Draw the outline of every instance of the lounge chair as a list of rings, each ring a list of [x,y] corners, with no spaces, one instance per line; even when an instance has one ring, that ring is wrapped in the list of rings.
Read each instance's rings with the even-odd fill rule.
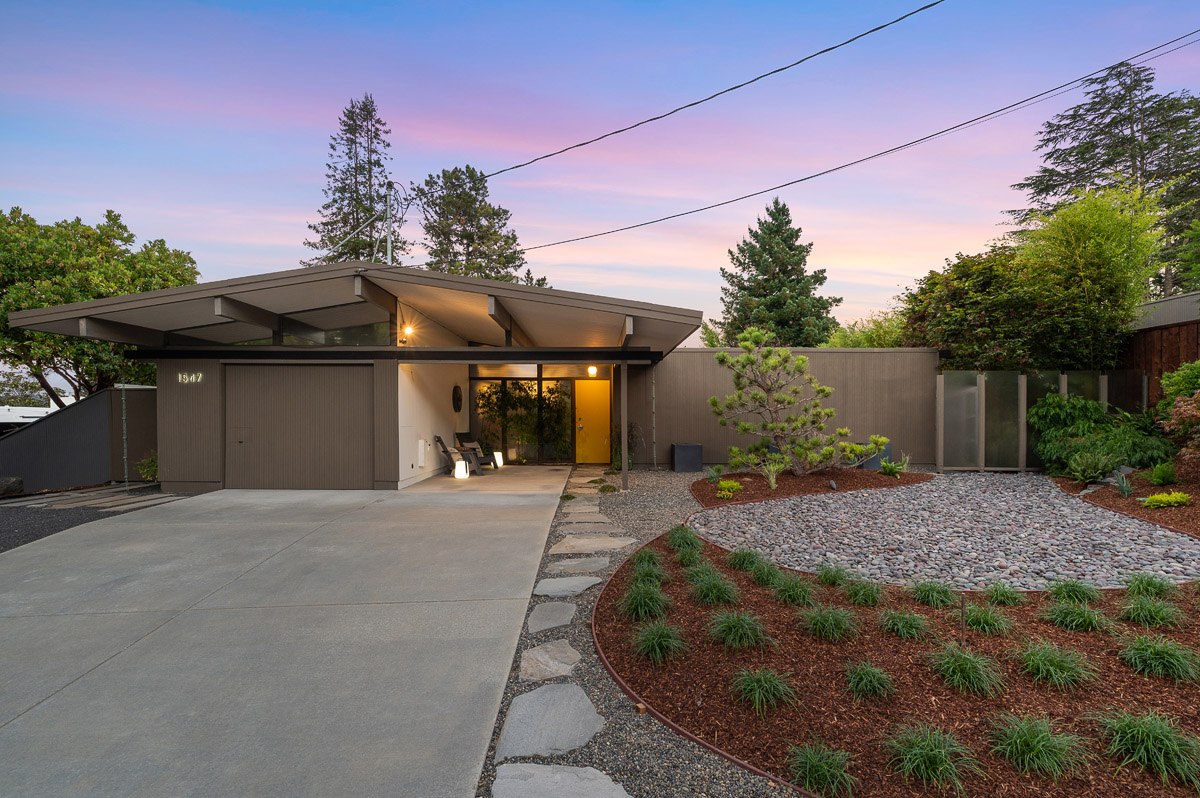
[[[484,453],[479,443],[471,437],[469,433],[456,433],[456,437],[458,442],[458,451],[462,452],[467,451],[472,452],[481,465],[490,465],[495,469],[496,467],[494,458]]]
[[[477,474],[482,474],[479,459],[472,450],[456,448],[450,449],[439,436],[435,435],[434,439],[449,462],[447,469],[447,473],[453,473],[455,465],[458,461],[465,461],[468,465],[468,470]]]

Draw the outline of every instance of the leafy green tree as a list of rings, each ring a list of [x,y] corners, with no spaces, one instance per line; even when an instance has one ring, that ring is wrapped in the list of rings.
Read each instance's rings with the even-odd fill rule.
[[[865,317],[835,329],[827,341],[819,346],[834,348],[894,348],[904,346],[905,332],[905,324],[903,314],[894,308],[882,311],[872,312]]]
[[[386,205],[391,191],[387,163],[391,159],[387,152],[391,145],[385,137],[391,132],[379,115],[373,96],[367,92],[361,100],[352,100],[338,120],[338,132],[330,136],[329,160],[326,164],[327,187],[322,191],[326,201],[319,210],[321,221],[307,225],[317,238],[305,241],[304,245],[323,254],[301,263],[305,266],[315,266],[327,262],[372,261],[385,245],[380,242],[386,237]],[[409,251],[409,242],[401,236],[404,209],[394,205],[392,222],[393,252],[401,254]],[[378,212],[380,218],[367,223]]]
[[[50,402],[47,394],[39,383],[20,371],[0,371],[0,405],[15,407],[49,407]],[[56,389],[61,396],[61,390]]]
[[[426,267],[433,271],[548,287],[546,277],[533,278],[531,270],[520,271],[526,262],[515,231],[509,225],[511,212],[488,201],[489,193],[486,178],[479,170],[467,165],[429,175],[422,185],[413,184],[412,193],[422,214],[426,248],[428,252]]]
[[[729,449],[729,461],[732,469],[749,468],[761,471],[773,488],[777,474],[789,468],[797,475],[840,465],[856,465],[880,451],[888,440],[872,434],[869,445],[849,443],[850,429],[838,428],[831,434],[824,431],[835,414],[835,409],[823,407],[822,400],[831,396],[833,389],[820,384],[809,371],[809,359],[802,355],[793,356],[789,349],[773,346],[771,332],[751,326],[737,337],[741,354],[716,352],[716,361],[732,372],[734,392],[723,399],[710,397],[710,405],[721,426],[733,424],[739,435],[760,435],[760,441],[744,450],[736,446]]]
[[[722,287],[723,319],[704,326],[705,330],[714,334],[718,346],[737,346],[742,332],[752,327],[764,329],[784,346],[815,347],[826,341],[838,324],[830,314],[832,308],[842,302],[841,298],[820,296],[815,293],[827,280],[824,268],[807,272],[806,262],[813,245],[800,243],[801,229],[793,225],[791,214],[786,204],[776,198],[767,206],[765,218],[760,217],[756,228],[750,228],[745,239],[729,254],[732,268],[719,270],[727,285]]]
[[[1185,285],[1194,288],[1200,285],[1200,219],[1198,219],[1181,235],[1182,241],[1177,251],[1178,263],[1182,279]]]
[[[48,379],[53,374],[65,381],[76,400],[120,382],[153,384],[153,366],[127,360],[123,355],[130,347],[118,344],[9,328],[8,314],[17,311],[128,294],[195,283],[198,274],[191,254],[169,248],[161,238],[134,248],[135,238],[116,212],[108,210],[102,223],[89,227],[78,218],[44,226],[15,206],[8,214],[0,213],[0,359],[10,368],[25,369],[58,407],[65,406]]]
[[[1044,123],[1036,150],[1043,153],[1044,163],[1037,173],[1012,186],[1026,192],[1034,206],[1032,210],[1013,212],[1024,221],[1073,201],[1075,191],[1125,185],[1148,191],[1161,191],[1161,219],[1165,233],[1165,246],[1159,254],[1162,271],[1155,280],[1163,295],[1171,295],[1178,286],[1177,266],[1184,233],[1200,214],[1200,99],[1186,91],[1168,95],[1154,93],[1154,71],[1148,67],[1122,63],[1085,82],[1086,100]]]

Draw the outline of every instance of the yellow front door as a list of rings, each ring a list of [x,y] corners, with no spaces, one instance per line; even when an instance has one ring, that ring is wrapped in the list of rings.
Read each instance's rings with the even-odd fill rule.
[[[576,429],[576,463],[609,463],[611,458],[610,443],[610,382],[606,380],[575,380]]]

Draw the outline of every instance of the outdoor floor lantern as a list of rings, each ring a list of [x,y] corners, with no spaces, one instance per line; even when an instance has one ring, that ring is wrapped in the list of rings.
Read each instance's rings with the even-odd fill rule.
[[[467,479],[469,475],[468,464],[465,460],[459,460],[455,461],[454,476],[457,479]]]
[[[502,453],[499,451],[494,451],[492,456],[493,458],[494,465],[497,469],[504,465]]]

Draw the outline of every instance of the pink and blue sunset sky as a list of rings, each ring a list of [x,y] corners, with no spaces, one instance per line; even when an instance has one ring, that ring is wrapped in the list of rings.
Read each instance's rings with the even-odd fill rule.
[[[793,61],[917,8],[918,0],[855,3],[487,3],[0,3],[0,203],[19,206],[43,222],[78,216],[95,223],[107,207],[120,212],[135,233],[193,252],[205,281],[290,268],[312,253],[301,245],[320,205],[328,138],[348,101],[370,91],[391,129],[392,178],[406,182],[464,162],[490,172],[666,110]],[[950,0],[880,33],[670,119],[493,179],[490,197],[508,209],[524,246],[631,224],[765,188],[903,143],[1070,80],[1200,27],[1194,0],[1129,3],[1090,0],[982,2]],[[1005,230],[1002,211],[1024,204],[1010,185],[1036,170],[1035,135],[1044,120],[1082,99],[1076,91],[904,152],[779,192],[814,248],[809,267],[827,269],[825,293],[845,297],[835,314],[844,322],[885,306],[902,288],[958,251],[977,252]],[[719,316],[720,267],[769,199],[769,195],[641,230],[529,253],[530,267],[560,288],[696,308]],[[1200,44],[1153,61],[1160,92],[1199,88]]]

